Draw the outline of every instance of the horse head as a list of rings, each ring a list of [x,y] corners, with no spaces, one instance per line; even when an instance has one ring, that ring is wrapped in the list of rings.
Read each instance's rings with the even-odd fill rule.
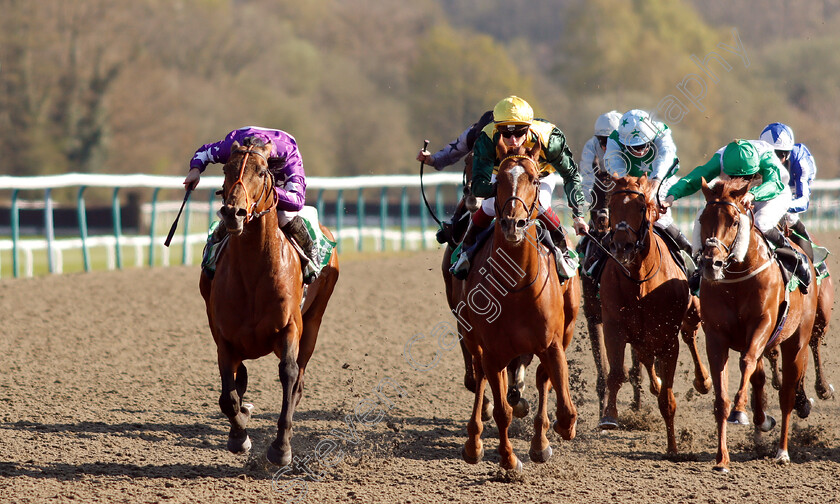
[[[600,237],[605,235],[609,229],[609,212],[607,208],[607,198],[609,189],[613,187],[612,177],[602,168],[601,168],[597,158],[593,164],[595,178],[592,190],[592,196],[593,200],[590,208],[591,228],[590,232],[594,235]]]
[[[273,176],[268,169],[268,158],[272,145],[253,140],[250,144],[243,146],[237,142],[233,143],[228,161],[223,168],[225,179],[222,191],[223,203],[219,213],[225,226],[230,234],[237,236],[243,232],[244,224],[263,215],[273,209],[275,196]]]
[[[707,204],[699,216],[700,236],[700,243],[703,247],[700,262],[703,276],[710,281],[723,279],[725,270],[730,263],[744,261],[749,247],[751,224],[742,201],[750,187],[750,181],[740,178],[733,178],[728,180],[720,180],[711,186],[706,183],[705,179],[701,179],[701,187]]]
[[[496,194],[495,203],[497,219],[506,240],[515,243],[520,243],[524,238],[528,227],[532,225],[538,212],[540,179],[539,178],[539,154],[542,148],[538,140],[529,150],[523,146],[508,148],[500,137],[497,147],[497,157],[501,160],[496,179]]]
[[[638,178],[628,176],[622,177],[612,176],[614,186],[609,193],[607,207],[609,214],[610,229],[612,234],[610,246],[611,253],[622,263],[626,265],[633,261],[650,240],[650,227],[659,215],[653,196],[655,188],[653,182],[644,175]]]

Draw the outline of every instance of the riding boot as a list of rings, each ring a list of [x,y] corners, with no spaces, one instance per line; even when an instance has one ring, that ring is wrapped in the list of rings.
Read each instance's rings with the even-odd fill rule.
[[[465,205],[462,203],[457,206],[451,220],[441,222],[441,227],[436,233],[436,241],[441,244],[450,243],[452,239],[455,226],[464,216],[467,211]]]
[[[309,284],[313,282],[317,276],[316,268],[306,268],[310,261],[315,262],[318,260],[318,250],[317,246],[310,235],[307,227],[302,217],[296,215],[294,218],[281,228],[286,234],[294,239],[304,252],[305,257],[302,261],[301,268],[304,272],[304,283]]]
[[[557,272],[561,279],[567,279],[573,277],[576,273],[576,268],[570,259],[565,232],[562,227],[560,220],[552,208],[549,207],[536,217],[545,227],[548,233],[543,233],[542,240],[545,245],[554,253]]]
[[[479,235],[488,228],[494,217],[487,215],[480,207],[473,215],[466,233],[461,244],[461,250],[457,261],[450,269],[450,273],[456,278],[460,280],[466,279],[470,270],[470,262],[474,255],[476,242]]]
[[[795,224],[789,227],[793,231],[790,235],[789,239],[801,248],[812,262],[814,261],[814,253],[811,238],[805,227],[803,222],[800,219]]]
[[[775,248],[774,252],[784,267],[782,268],[786,286],[790,278],[790,274],[795,274],[799,281],[801,290],[806,293],[811,282],[811,270],[809,265],[809,261],[806,255],[793,249],[789,243],[777,228],[772,228],[764,233],[765,237]]]
[[[679,248],[681,250],[687,253],[691,257],[693,252],[692,245],[685,235],[683,234],[675,224],[672,223],[668,226],[660,229],[666,232],[668,235]]]

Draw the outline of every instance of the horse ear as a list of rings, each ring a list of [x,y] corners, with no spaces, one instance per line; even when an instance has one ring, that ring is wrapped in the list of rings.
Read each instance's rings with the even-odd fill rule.
[[[508,151],[507,147],[505,144],[501,135],[500,134],[496,144],[496,149],[497,157],[501,159],[505,157]]]
[[[708,202],[713,196],[713,191],[708,185],[705,179],[705,177],[701,177],[701,188],[705,198]]]
[[[231,146],[230,149],[230,153],[231,155],[238,150],[241,146],[239,142],[238,141],[234,141]]]
[[[537,160],[542,149],[542,145],[538,136],[531,149],[527,150],[527,155],[533,159]]]

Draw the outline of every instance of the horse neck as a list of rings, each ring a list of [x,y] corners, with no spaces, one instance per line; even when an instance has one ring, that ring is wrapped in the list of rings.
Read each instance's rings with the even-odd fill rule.
[[[506,269],[505,276],[514,280],[520,287],[535,279],[540,273],[542,257],[540,250],[540,246],[536,231],[536,226],[531,226],[526,233],[525,239],[521,242],[516,244],[512,243],[505,238],[501,228],[497,223],[494,230],[492,255],[501,256],[490,266],[494,271],[499,268]],[[510,285],[514,290],[517,286]]]
[[[241,271],[247,275],[249,271],[256,275],[262,275],[269,271],[274,271],[273,267],[282,261],[284,254],[284,244],[286,240],[283,233],[279,231],[276,211],[272,210],[263,216],[245,224],[245,231],[240,236],[231,236],[229,245],[230,251]]]

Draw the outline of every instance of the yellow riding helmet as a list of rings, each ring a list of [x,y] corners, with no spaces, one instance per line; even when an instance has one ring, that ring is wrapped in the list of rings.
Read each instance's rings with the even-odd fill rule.
[[[530,125],[534,118],[533,108],[524,100],[516,96],[509,96],[496,104],[493,111],[494,122],[498,125],[510,125],[521,124]]]

